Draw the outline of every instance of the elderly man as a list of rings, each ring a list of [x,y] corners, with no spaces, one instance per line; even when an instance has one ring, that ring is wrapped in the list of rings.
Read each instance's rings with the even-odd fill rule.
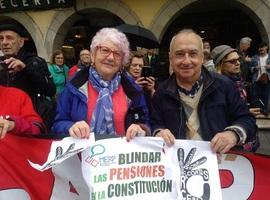
[[[50,74],[47,68],[47,63],[45,67],[40,58],[38,58],[27,52],[23,51],[24,39],[24,32],[21,27],[17,25],[9,24],[4,24],[0,26],[0,48],[3,52],[5,59],[2,61],[7,65],[11,75],[10,86],[17,87],[27,92],[29,96],[33,99],[37,93],[46,95],[47,96],[53,96],[55,93],[55,87],[51,78],[50,79]]]
[[[35,108],[38,113],[43,118],[44,122],[48,122],[44,114],[47,111],[42,107],[40,111],[37,107],[37,99],[40,96],[47,96],[51,97],[55,95],[56,89],[49,72],[47,67],[47,63],[42,59],[31,54],[23,50],[25,32],[20,26],[13,24],[2,24],[0,27],[0,48],[4,55],[2,62],[7,66],[9,73],[9,77],[8,81],[6,85],[18,88],[26,92],[30,96]],[[50,116],[47,113],[46,116]]]
[[[90,51],[86,49],[84,49],[80,51],[80,58],[78,62],[79,63],[71,67],[68,73],[68,78],[71,79],[77,71],[78,71],[85,68],[90,66],[91,64],[91,60]]]
[[[251,82],[251,78],[250,74],[249,67],[251,60],[252,59],[248,56],[247,52],[250,47],[252,40],[251,38],[247,37],[242,37],[239,43],[239,47],[237,49],[238,53],[240,57],[240,62],[241,74],[245,82]]]
[[[268,115],[270,111],[270,108],[268,108],[269,97],[270,93],[270,55],[268,52],[268,44],[265,42],[263,42],[259,44],[258,52],[259,53],[252,57],[251,65],[252,79],[253,82],[251,100],[251,104],[256,105],[260,101],[260,99],[263,104],[264,105],[261,105],[262,112],[266,115]]]
[[[153,104],[152,116],[153,134],[163,138],[168,145],[172,145],[175,139],[190,139],[211,141],[211,145],[213,152],[225,153],[233,147],[237,145],[242,145],[256,136],[256,128],[255,119],[250,113],[245,103],[241,101],[239,93],[234,87],[232,82],[225,77],[215,73],[209,72],[202,67],[203,59],[203,48],[202,39],[193,31],[189,29],[184,29],[172,38],[170,45],[170,51],[169,55],[170,63],[174,72],[167,81],[162,84],[156,91],[153,97],[152,106]]]

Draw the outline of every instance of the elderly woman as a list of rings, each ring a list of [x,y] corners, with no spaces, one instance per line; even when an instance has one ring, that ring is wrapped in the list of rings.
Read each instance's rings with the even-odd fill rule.
[[[64,65],[64,54],[61,50],[57,50],[53,53],[52,58],[52,64],[49,65],[48,68],[53,78],[54,83],[56,87],[56,95],[58,95],[63,89],[67,81],[68,76],[69,68],[65,63]]]
[[[237,90],[239,91],[240,96],[243,101],[247,102],[247,94],[244,87],[243,80],[240,74],[241,73],[240,66],[240,57],[236,50],[231,47],[227,45],[221,45],[214,48],[211,53],[214,61],[217,73],[223,74],[233,81]],[[247,143],[244,147],[245,150],[254,151],[258,148],[259,142],[257,138],[254,138],[253,142]],[[255,116],[259,114],[260,114],[260,109],[258,108],[249,108],[250,112]]]
[[[127,141],[138,135],[147,135],[150,131],[148,126],[149,120],[148,112],[144,97],[141,88],[137,86],[132,78],[123,70],[129,59],[129,42],[124,34],[113,28],[102,28],[93,38],[90,46],[91,52],[92,67],[83,69],[76,74],[72,80],[68,82],[63,92],[59,97],[58,101],[57,112],[53,127],[53,131],[59,136],[72,136],[78,138],[88,138],[91,131],[98,135],[115,135],[122,136],[126,135]]]
[[[234,82],[236,87],[238,90],[242,99],[246,100],[247,95],[245,89],[244,90],[243,80],[240,74],[240,63],[239,58],[240,58],[236,50],[227,45],[222,45],[215,47],[212,52],[212,55],[216,69],[216,73],[217,72],[226,76]]]

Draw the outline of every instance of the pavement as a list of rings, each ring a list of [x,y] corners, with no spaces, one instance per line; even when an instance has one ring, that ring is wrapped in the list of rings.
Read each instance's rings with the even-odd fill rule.
[[[262,115],[260,115],[256,117],[256,123],[258,126],[258,131],[260,142],[260,146],[256,153],[260,153],[266,155],[270,155],[270,115],[266,116]]]

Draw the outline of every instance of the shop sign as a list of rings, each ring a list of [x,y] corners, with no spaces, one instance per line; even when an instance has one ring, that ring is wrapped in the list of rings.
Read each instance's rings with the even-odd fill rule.
[[[0,13],[10,12],[28,10],[46,10],[56,8],[64,8],[73,6],[74,2],[74,0],[0,0]]]

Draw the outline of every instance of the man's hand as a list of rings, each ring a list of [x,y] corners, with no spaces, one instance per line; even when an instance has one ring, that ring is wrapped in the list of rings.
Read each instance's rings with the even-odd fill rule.
[[[136,136],[144,136],[146,135],[146,131],[142,129],[142,127],[140,125],[136,124],[131,124],[128,128],[126,132],[126,137],[127,141],[129,141],[135,137]]]
[[[22,61],[13,57],[11,57],[9,58],[4,60],[4,61],[8,66],[8,71],[11,73],[18,72],[25,68],[26,66]]]
[[[236,133],[235,133],[232,131],[223,131],[225,132],[220,132],[215,135],[211,141],[211,147],[213,151],[213,152],[222,153],[226,153],[228,151],[237,144],[237,138]]]
[[[90,134],[90,128],[88,124],[84,121],[79,121],[75,123],[70,127],[69,132],[70,136],[74,137],[75,138],[89,138]]]
[[[6,136],[7,132],[11,131],[13,130],[15,126],[15,122],[14,121],[10,121],[2,118],[0,118],[0,139],[2,139]]]
[[[175,142],[175,138],[174,136],[169,129],[161,129],[156,135],[156,137],[162,137],[165,143],[169,146],[173,145]]]

